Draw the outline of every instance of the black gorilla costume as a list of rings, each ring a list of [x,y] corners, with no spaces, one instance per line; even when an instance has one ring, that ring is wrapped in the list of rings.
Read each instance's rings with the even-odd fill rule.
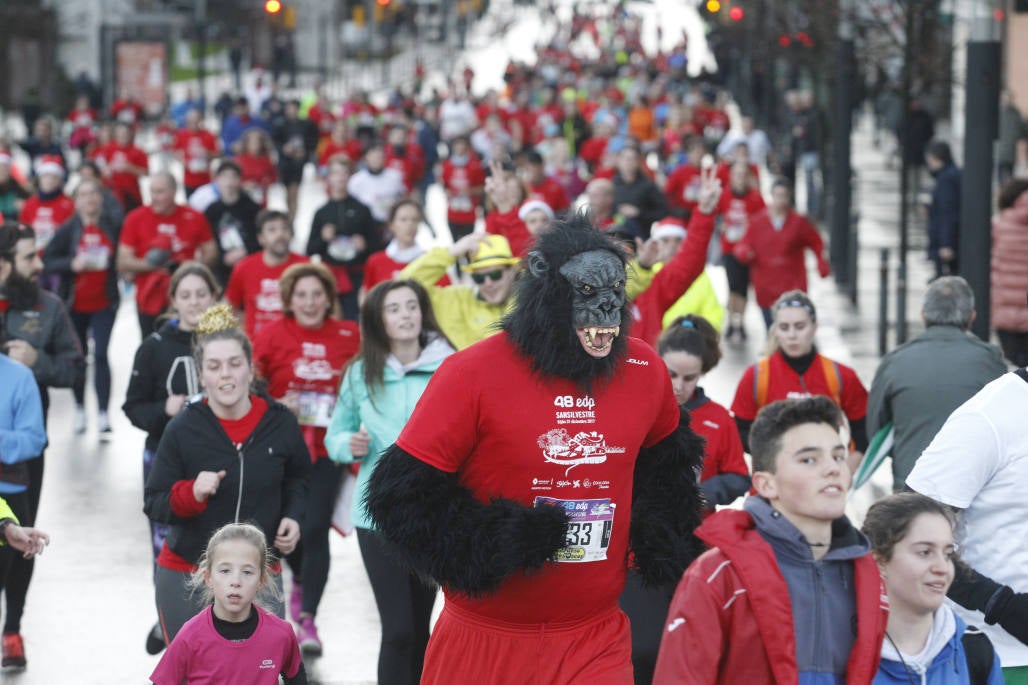
[[[539,238],[515,287],[515,306],[501,322],[502,332],[457,354],[440,369],[397,443],[385,452],[369,482],[365,504],[377,528],[413,568],[443,585],[449,597],[473,601],[509,591],[511,578],[524,583],[573,565],[554,561],[581,561],[559,553],[576,540],[569,532],[569,515],[559,506],[534,506],[530,497],[508,497],[467,484],[462,467],[453,473],[432,466],[398,445],[419,451],[423,435],[415,434],[420,412],[431,411],[433,385],[446,383],[446,366],[491,349],[507,350],[516,362],[508,373],[528,376],[526,388],[574,387],[582,397],[595,398],[597,413],[627,378],[646,378],[647,386],[633,391],[646,396],[646,404],[659,404],[666,422],[670,386],[663,364],[648,345],[626,338],[629,318],[624,290],[625,258],[621,250],[580,215],[559,223]],[[680,423],[651,445],[632,450],[631,501],[627,536],[632,562],[648,586],[673,588],[700,548],[692,533],[700,521],[701,497],[697,482],[702,459],[703,440],[690,430],[684,414]],[[605,420],[609,423],[656,422],[640,407],[638,417],[630,410]],[[504,430],[519,431],[517,411],[504,418]],[[524,432],[534,445],[537,426],[528,424],[527,411]],[[580,483],[568,477],[566,489],[552,494],[564,496]],[[608,560],[623,572],[628,558]],[[489,464],[490,455],[477,453],[478,464]],[[542,462],[526,448],[524,461]],[[672,395],[675,422],[679,416]],[[474,441],[476,451],[483,435]]]

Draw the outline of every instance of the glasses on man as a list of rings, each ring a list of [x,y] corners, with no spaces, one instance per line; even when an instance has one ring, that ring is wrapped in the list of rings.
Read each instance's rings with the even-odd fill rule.
[[[475,284],[481,285],[487,280],[498,281],[503,277],[505,270],[503,269],[498,269],[486,272],[472,272],[471,277]]]

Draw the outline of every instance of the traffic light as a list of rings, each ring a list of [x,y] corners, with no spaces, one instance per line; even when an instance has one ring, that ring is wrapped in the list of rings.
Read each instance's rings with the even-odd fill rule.
[[[737,22],[742,20],[745,14],[743,8],[739,6],[733,6],[729,11],[729,15],[732,20]]]
[[[283,7],[281,0],[265,0],[264,7],[266,14],[271,15],[276,15],[280,13]]]
[[[717,14],[721,8],[721,4],[719,0],[707,0],[705,6],[707,11],[712,14]]]
[[[384,8],[388,7],[391,4],[392,0],[375,0],[377,5]]]

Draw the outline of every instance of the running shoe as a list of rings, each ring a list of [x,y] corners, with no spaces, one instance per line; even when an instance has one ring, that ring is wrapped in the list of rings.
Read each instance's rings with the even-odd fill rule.
[[[86,430],[86,417],[84,407],[77,405],[75,411],[73,422],[73,431],[77,434],[83,434]]]
[[[317,656],[322,654],[322,643],[318,635],[317,629],[312,616],[305,616],[301,619],[297,634],[300,650],[305,654]]]
[[[302,606],[303,594],[302,585],[294,580],[289,597],[289,615],[291,619],[295,624],[300,625],[301,621]]]
[[[100,411],[98,414],[98,430],[99,436],[102,441],[108,441],[112,436],[112,429],[110,423],[109,417],[106,411]]]
[[[146,650],[148,654],[153,655],[158,654],[165,649],[165,643],[162,631],[159,623],[155,623],[149,632],[146,639]]]
[[[20,634],[16,633],[4,634],[2,637],[2,661],[0,664],[4,668],[14,668],[21,669],[25,668],[27,662],[25,656],[23,640]]]

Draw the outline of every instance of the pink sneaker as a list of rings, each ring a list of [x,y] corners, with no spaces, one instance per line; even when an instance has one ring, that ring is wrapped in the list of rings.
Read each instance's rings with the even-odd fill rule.
[[[300,650],[305,654],[318,656],[322,654],[322,646],[313,617],[309,616],[305,616],[301,619],[297,634]]]
[[[300,625],[301,620],[303,593],[302,586],[300,583],[294,581],[291,590],[289,598],[288,609],[290,618],[295,624]]]

